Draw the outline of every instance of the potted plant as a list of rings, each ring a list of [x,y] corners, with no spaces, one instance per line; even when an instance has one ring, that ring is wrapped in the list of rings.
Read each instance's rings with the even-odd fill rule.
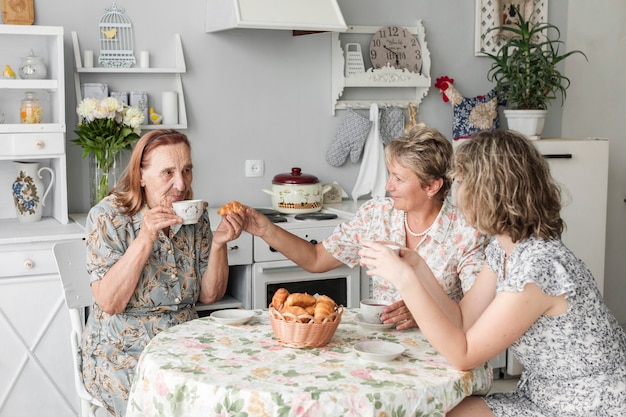
[[[504,43],[496,54],[486,53],[493,61],[487,76],[490,81],[495,81],[497,90],[509,109],[504,111],[510,129],[518,131],[533,139],[540,138],[549,103],[560,95],[563,103],[566,97],[566,91],[570,84],[569,78],[562,74],[557,67],[563,60],[575,54],[580,54],[587,58],[583,51],[575,50],[561,54],[558,48],[564,44],[560,39],[560,31],[555,25],[544,22],[533,23],[531,17],[525,18],[518,8],[513,8],[511,15],[511,22],[491,29],[486,33],[497,30],[505,37]],[[521,123],[510,118],[521,115]],[[527,121],[530,128],[523,127]],[[557,36],[550,36],[549,30]]]

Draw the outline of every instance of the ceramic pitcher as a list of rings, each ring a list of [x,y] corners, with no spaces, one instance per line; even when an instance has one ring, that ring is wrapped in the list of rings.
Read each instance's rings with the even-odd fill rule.
[[[39,168],[39,162],[31,162],[13,161],[17,171],[17,177],[12,186],[12,194],[15,205],[17,217],[20,222],[30,223],[39,221],[42,216],[45,199],[51,188],[54,182],[54,173],[51,168],[45,167]],[[44,190],[44,186],[41,175],[42,171],[47,171],[50,175],[50,183],[41,196]]]

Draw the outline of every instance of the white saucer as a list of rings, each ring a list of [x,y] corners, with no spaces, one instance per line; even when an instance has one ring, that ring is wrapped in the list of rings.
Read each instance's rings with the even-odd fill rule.
[[[246,324],[255,314],[255,312],[251,310],[235,309],[227,309],[223,310],[218,310],[211,313],[210,316],[212,319],[221,324],[232,325]]]
[[[361,314],[356,314],[355,318],[355,322],[362,327],[369,330],[385,330],[394,327],[394,324],[385,324],[381,323],[379,324],[369,323],[365,321],[364,320]]]
[[[374,340],[355,343],[354,349],[361,358],[368,360],[386,362],[392,361],[402,354],[405,350],[404,346],[400,344],[384,341]]]

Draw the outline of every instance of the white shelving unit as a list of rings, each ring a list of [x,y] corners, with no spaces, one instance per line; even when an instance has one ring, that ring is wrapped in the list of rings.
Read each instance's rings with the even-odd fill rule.
[[[57,241],[82,239],[83,233],[78,225],[68,221],[65,140],[64,32],[62,27],[22,25],[0,25],[0,62],[4,65],[9,64],[17,73],[21,57],[27,56],[31,50],[45,62],[48,80],[0,79],[0,113],[4,114],[5,123],[0,125],[0,237],[0,331],[2,338],[0,348],[0,415],[32,415],[43,416],[78,415],[78,399],[74,387],[69,337],[71,328],[68,314],[64,302],[61,284],[51,248]],[[17,219],[10,187],[17,176],[13,161],[39,162],[40,167],[49,167],[55,174],[54,184],[46,199],[41,222],[22,223]],[[35,91],[42,104],[43,118],[41,124],[20,124],[20,103],[26,91]],[[48,178],[44,175],[44,185],[48,185]]]
[[[104,81],[122,76],[137,77],[139,84],[144,76],[165,75],[169,75],[173,76],[174,89],[177,93],[178,99],[178,116],[179,120],[178,124],[172,125],[153,125],[147,123],[141,126],[142,130],[150,130],[166,128],[181,129],[187,129],[187,118],[185,100],[181,74],[186,73],[186,67],[180,34],[174,34],[175,43],[174,52],[175,58],[173,67],[163,68],[141,68],[137,67],[129,68],[83,67],[82,56],[77,32],[72,32],[72,39],[75,64],[74,82],[77,104],[82,100],[81,85],[81,76],[95,74],[99,80]]]
[[[418,108],[431,85],[430,70],[431,61],[425,38],[425,32],[421,20],[417,20],[417,26],[408,28],[410,32],[416,35],[420,44],[422,53],[422,69],[420,74],[394,68],[389,66],[378,69],[369,68],[364,72],[356,74],[345,76],[346,57],[341,37],[346,34],[373,35],[381,26],[348,26],[347,32],[333,32],[331,38],[331,51],[332,81],[331,108],[333,116],[336,110],[349,108],[356,109],[368,109],[372,103],[376,103],[380,106],[390,106],[406,108],[409,101]],[[357,89],[366,89],[371,88],[384,90],[383,94],[391,96],[393,90],[403,89],[411,91],[411,97],[405,100],[385,97],[380,98],[368,97],[364,99],[340,99],[344,93],[346,88]]]

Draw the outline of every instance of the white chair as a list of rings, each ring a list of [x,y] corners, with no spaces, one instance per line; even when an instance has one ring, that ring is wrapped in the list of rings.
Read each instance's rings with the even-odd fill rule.
[[[69,310],[72,331],[70,337],[74,368],[73,372],[76,391],[80,399],[80,416],[85,417],[95,417],[98,409],[102,408],[106,415],[108,415],[101,402],[94,398],[85,388],[82,376],[82,360],[79,347],[81,343],[84,324],[83,314],[86,307],[92,305],[92,294],[89,277],[86,271],[86,249],[84,240],[74,240],[56,243],[53,247],[53,251],[63,287],[66,305]]]

